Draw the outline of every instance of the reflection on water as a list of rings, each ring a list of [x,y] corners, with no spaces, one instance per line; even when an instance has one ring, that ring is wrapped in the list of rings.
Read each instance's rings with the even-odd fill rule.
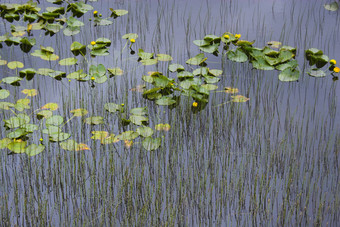
[[[87,2],[104,15],[110,15],[110,7],[129,10],[128,16],[116,19],[112,26],[85,27],[80,34],[67,38],[61,32],[52,37],[45,37],[43,32],[33,31],[39,45],[52,46],[61,59],[70,56],[69,47],[74,40],[87,44],[101,36],[111,39],[110,56],[85,59],[80,59],[77,66],[59,69],[70,73],[79,69],[88,70],[90,64],[103,64],[107,67],[120,67],[127,73],[123,76],[112,78],[106,83],[91,87],[90,83],[69,82],[64,78],[60,83],[48,77],[37,77],[18,88],[7,88],[18,97],[23,88],[37,88],[40,94],[33,104],[36,109],[47,102],[55,102],[62,106],[58,113],[68,118],[70,110],[84,106],[92,116],[105,116],[108,120],[105,126],[84,126],[80,120],[65,125],[75,138],[90,145],[92,151],[66,152],[55,143],[46,143],[48,150],[32,158],[21,155],[9,155],[5,149],[0,154],[1,172],[0,176],[1,216],[4,225],[44,225],[48,223],[55,225],[216,225],[336,225],[339,221],[339,166],[338,153],[340,149],[339,82],[334,82],[327,71],[327,78],[314,78],[305,74],[310,68],[304,58],[304,50],[313,47],[323,50],[326,55],[340,61],[339,13],[326,11],[321,1],[281,1],[277,0],[219,1],[132,1],[109,1]],[[141,78],[149,71],[159,71],[173,78],[177,76],[167,71],[168,63],[162,63],[155,66],[141,66],[127,48],[122,50],[125,43],[121,36],[132,31],[140,35],[133,48],[136,52],[140,47],[147,52],[168,53],[175,59],[171,62],[183,64],[187,70],[193,70],[184,62],[199,53],[199,49],[191,42],[208,34],[220,35],[227,31],[242,34],[242,39],[256,40],[254,46],[263,47],[269,41],[279,41],[286,45],[297,47],[297,59],[302,73],[298,82],[286,83],[278,81],[278,71],[261,71],[253,69],[251,64],[230,62],[222,54],[215,56],[207,54],[208,68],[224,70],[218,85],[219,91],[228,86],[239,88],[240,94],[250,98],[247,103],[218,105],[230,101],[230,96],[223,92],[212,92],[207,107],[197,114],[191,112],[192,100],[186,97],[182,98],[179,106],[173,109],[156,105],[130,89],[144,83]],[[102,109],[106,102],[125,103],[128,108],[147,106],[149,110],[150,128],[160,123],[171,123],[171,130],[166,133],[157,132],[157,136],[162,137],[162,145],[158,150],[151,152],[144,151],[139,138],[129,150],[121,143],[106,147],[90,140],[92,130],[108,130],[116,133],[119,128],[117,118]],[[39,68],[43,67],[56,68],[61,67],[55,62],[45,62],[19,51],[18,47],[3,47],[0,51],[2,59],[22,61],[26,67]],[[10,31],[10,25],[3,21],[0,26],[1,35]],[[1,65],[1,79],[14,72]],[[7,119],[11,113],[1,112],[1,118]],[[2,139],[8,133],[1,127]],[[89,14],[80,20],[87,23]],[[44,1],[42,8],[51,5]]]

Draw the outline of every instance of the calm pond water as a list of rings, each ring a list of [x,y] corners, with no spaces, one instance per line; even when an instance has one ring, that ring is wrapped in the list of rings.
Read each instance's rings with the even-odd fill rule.
[[[339,153],[340,149],[339,82],[335,80],[328,69],[329,63],[321,69],[327,73],[325,77],[312,77],[307,74],[312,68],[305,56],[305,50],[312,48],[322,50],[325,55],[340,62],[340,11],[328,11],[324,7],[329,1],[305,0],[210,1],[198,0],[142,1],[134,0],[120,1],[98,0],[97,2],[87,1],[93,8],[78,19],[84,23],[78,34],[67,36],[62,30],[51,36],[40,30],[32,30],[31,34],[37,42],[28,53],[22,52],[19,46],[7,46],[4,42],[0,52],[1,60],[22,62],[25,68],[46,68],[66,72],[67,76],[81,68],[88,74],[90,66],[102,64],[106,68],[120,67],[124,74],[111,77],[104,83],[90,80],[83,82],[67,78],[56,79],[36,74],[32,80],[23,79],[18,87],[2,82],[0,87],[9,91],[10,95],[0,101],[14,103],[25,98],[24,89],[36,89],[38,94],[30,98],[30,107],[21,111],[11,106],[12,111],[1,107],[0,119],[7,120],[19,113],[27,113],[31,122],[39,127],[25,138],[8,135],[14,128],[7,129],[4,121],[0,127],[1,137],[27,141],[27,144],[45,145],[43,152],[33,156],[13,153],[6,145],[0,151],[0,210],[1,226],[113,226],[197,225],[210,226],[238,226],[263,225],[267,226],[326,225],[335,226],[340,222]],[[143,80],[143,76],[156,70],[172,80],[175,87],[182,88],[175,72],[168,71],[169,64],[180,64],[191,73],[200,66],[186,64],[187,60],[202,52],[193,42],[210,34],[220,37],[226,32],[241,34],[241,40],[255,40],[254,47],[263,48],[272,40],[296,48],[295,58],[300,72],[298,81],[286,82],[279,81],[280,70],[256,70],[249,61],[242,63],[229,60],[221,45],[217,56],[207,53],[206,68],[222,70],[216,90],[211,90],[206,105],[198,101],[198,107],[193,106],[194,99],[177,91],[177,105],[158,105],[157,101],[146,99],[139,90],[144,84],[148,90],[155,87]],[[76,41],[88,46],[86,56],[77,55],[77,65],[64,66],[55,61],[49,61],[30,55],[41,46],[52,46],[59,59],[75,57],[70,50],[71,44]],[[139,115],[128,112],[136,107],[147,107],[148,126],[153,132],[151,143],[145,147],[145,140],[141,134],[134,139],[124,139],[123,132],[137,131]],[[137,60],[140,48],[149,53],[172,55],[173,60],[145,66]],[[111,40],[107,56],[90,57],[90,42],[102,37]],[[36,115],[46,103],[56,103],[59,108],[52,113],[61,116],[63,120],[60,124],[47,119],[37,119]],[[128,14],[115,18],[107,18],[114,23],[106,26],[94,26],[94,9],[105,18],[111,15],[110,8],[128,10]],[[54,137],[42,130],[48,128],[47,121],[60,127],[71,138],[58,142],[49,141]],[[119,142],[106,144],[92,138],[94,131],[122,136]],[[27,26],[23,20],[10,22],[0,17],[0,37],[11,31],[11,24]],[[6,65],[0,65],[0,79],[16,76],[21,69],[11,69]],[[95,116],[103,117],[103,124],[85,124],[86,119]],[[128,33],[138,34],[134,44],[121,37]],[[89,112],[80,118],[70,111],[79,108],[85,109]],[[118,111],[107,111],[104,107],[106,103],[116,103]],[[233,102],[232,95],[250,98],[244,102]],[[65,144],[71,139],[84,146],[75,151],[76,146]],[[225,93],[224,87],[238,88],[238,94]],[[158,124],[170,124],[170,130],[156,130]],[[54,4],[40,0],[42,11]],[[131,115],[138,116],[126,127],[122,119],[130,119]],[[0,4],[26,2],[2,0]],[[160,146],[155,149],[145,149],[158,143],[160,137]],[[64,17],[69,18],[73,14],[68,11]]]

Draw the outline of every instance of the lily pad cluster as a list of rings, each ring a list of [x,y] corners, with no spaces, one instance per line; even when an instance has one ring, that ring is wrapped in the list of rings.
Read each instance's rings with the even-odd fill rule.
[[[143,49],[139,49],[138,56],[139,56],[138,61],[142,63],[144,65],[153,65],[159,62],[160,61],[172,61],[173,59],[170,55],[164,54],[157,54],[156,58],[154,55],[154,53],[150,53],[144,52],[144,50]],[[131,41],[131,39],[135,40],[132,38],[130,38]],[[124,36],[123,37],[124,39]]]

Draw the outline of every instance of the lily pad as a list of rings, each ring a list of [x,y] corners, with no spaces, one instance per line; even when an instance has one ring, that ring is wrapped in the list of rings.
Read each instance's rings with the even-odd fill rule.
[[[148,117],[143,116],[139,115],[131,115],[129,119],[132,120],[130,121],[136,125],[143,125],[143,123],[148,121]]]
[[[52,116],[46,119],[46,125],[50,125],[57,126],[61,125],[64,121],[64,118],[62,116],[58,115],[53,115],[55,116]]]
[[[66,65],[64,66],[69,65],[73,65],[77,63],[78,59],[74,58],[66,58],[59,61],[60,66],[61,65]]]
[[[75,109],[70,111],[75,117],[79,117],[84,116],[88,114],[88,111],[85,109],[81,109],[82,108],[78,109]]]
[[[112,12],[110,17],[112,17],[116,18],[127,14],[128,12],[127,10],[119,9],[114,10],[113,8],[110,8],[111,13]]]
[[[27,141],[17,140],[15,141],[14,141],[8,144],[7,147],[9,150],[15,153],[23,153],[25,152],[25,148],[27,143]]]
[[[313,69],[309,72],[308,73],[309,75],[313,77],[325,77],[326,75],[324,71],[323,70]]]
[[[46,104],[40,108],[43,109],[48,109],[52,111],[57,110],[59,106],[58,105],[57,103],[48,103]]]
[[[324,8],[327,10],[332,11],[337,11],[339,8],[339,6],[337,2],[333,2],[329,4],[324,4]]]
[[[165,96],[161,98],[156,100],[156,104],[159,105],[171,105],[176,103],[176,100],[175,100],[170,97]]]
[[[115,68],[109,68],[106,70],[110,71],[108,72],[114,76],[118,76],[123,75],[123,70],[117,67]]]
[[[195,56],[196,57],[191,58],[186,61],[187,64],[195,65],[199,65],[203,63],[203,62],[207,60],[207,57],[206,59],[203,53],[201,53]]]
[[[104,105],[104,109],[107,110],[107,111],[112,113],[118,111],[122,111],[123,109],[124,108],[120,105],[113,103],[107,103]]]
[[[2,79],[2,82],[12,85],[16,85],[15,86],[19,84],[17,83],[23,79],[20,77],[6,77]]]
[[[0,149],[2,149],[7,148],[8,144],[9,144],[13,141],[12,140],[8,138],[4,138],[0,140]]]
[[[124,35],[123,34],[122,39],[130,39],[128,40],[132,39],[136,39],[135,40],[138,38],[138,34],[134,33],[129,33]]]
[[[145,138],[148,137],[152,136],[154,132],[153,131],[150,127],[140,127],[136,129],[137,133],[141,136]]]
[[[146,115],[148,114],[148,110],[147,107],[143,107],[139,108],[134,108],[130,110],[130,113],[133,115],[138,115],[143,116],[141,115]]]
[[[94,135],[90,138],[92,139],[99,140],[105,139],[104,138],[108,137],[109,133],[106,131],[94,131],[90,132]]]
[[[104,118],[100,116],[96,116],[94,117],[90,117],[85,119],[85,123],[87,124],[94,125],[103,124],[104,122]]]
[[[239,48],[235,50],[236,51],[230,50],[228,51],[227,54],[228,59],[235,62],[246,62],[248,59],[247,55],[240,49]]]
[[[178,64],[172,64],[170,65],[169,66],[169,71],[172,72],[176,72],[177,71],[178,72],[186,70],[185,69],[182,65]]]
[[[68,139],[68,137],[69,139],[71,135],[67,133],[62,132],[58,132],[58,133],[49,134],[49,140],[53,142],[60,142]]]
[[[145,149],[149,151],[151,151],[155,150],[160,147],[161,143],[161,138],[156,138],[154,139],[150,137],[148,137],[143,140],[142,144],[144,148]]]
[[[124,132],[117,136],[118,139],[121,140],[132,140],[138,137],[140,135],[136,132],[132,131],[128,131]]]
[[[164,54],[157,54],[157,58],[155,58],[159,61],[172,61],[173,59],[170,55]]]
[[[287,68],[283,70],[279,75],[279,80],[282,81],[289,82],[293,81],[297,81],[299,78],[300,73],[299,70],[291,68]]]
[[[28,146],[27,146],[25,150],[25,153],[29,156],[34,156],[44,151],[45,147],[45,146],[41,144],[37,145],[36,144],[32,144]]]
[[[11,93],[7,90],[5,89],[1,89],[3,90],[0,90],[0,99],[6,99],[10,94]]]
[[[231,96],[232,98],[232,100],[230,101],[234,102],[238,102],[238,103],[242,102],[246,102],[250,99],[246,97],[241,95],[237,95],[235,96]]]

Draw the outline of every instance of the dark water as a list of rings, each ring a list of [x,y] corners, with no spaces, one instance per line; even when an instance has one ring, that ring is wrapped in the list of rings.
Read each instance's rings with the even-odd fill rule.
[[[47,77],[37,77],[31,82],[23,82],[20,88],[7,88],[20,97],[20,91],[25,88],[36,88],[40,93],[32,105],[37,108],[48,102],[57,102],[61,107],[58,114],[70,118],[70,110],[81,107],[88,109],[91,116],[105,116],[108,123],[104,126],[88,126],[75,119],[65,126],[75,140],[87,143],[92,151],[72,152],[64,151],[55,143],[48,143],[45,152],[31,158],[24,155],[7,155],[7,150],[1,150],[0,156],[1,170],[0,178],[1,218],[3,225],[49,225],[53,226],[66,225],[187,225],[191,226],[202,225],[269,225],[273,226],[310,225],[336,226],[339,221],[339,152],[340,148],[339,99],[340,94],[338,81],[334,82],[329,74],[324,78],[314,78],[307,75],[309,67],[304,57],[304,50],[313,47],[323,50],[326,55],[340,62],[340,33],[339,12],[328,12],[323,7],[324,1],[267,1],[263,0],[253,1],[132,1],[100,1],[90,4],[103,15],[110,15],[109,7],[127,9],[130,14],[117,19],[112,26],[83,27],[81,33],[72,37],[66,37],[61,32],[52,37],[44,37],[43,32],[34,31],[39,45],[52,46],[61,59],[72,56],[68,48],[73,41],[89,44],[95,38],[104,37],[111,39],[110,56],[78,61],[78,66],[67,68],[60,67],[56,62],[43,62],[27,54],[22,54],[17,47],[0,49],[2,59],[23,61],[26,67],[38,68],[43,67],[58,68],[70,73],[81,68],[87,69],[90,64],[103,64],[107,67],[121,67],[126,74],[92,88],[89,83],[69,82],[65,79],[59,82]],[[191,42],[208,34],[220,35],[227,31],[241,34],[244,40],[256,40],[254,46],[263,47],[269,41],[278,41],[297,48],[297,58],[301,72],[299,82],[286,83],[278,81],[278,71],[260,71],[252,68],[251,64],[230,62],[225,57],[206,54],[209,69],[223,69],[218,91],[230,85],[239,89],[240,94],[250,98],[247,103],[219,105],[231,99],[225,92],[212,92],[207,107],[199,113],[192,113],[191,108],[192,100],[183,96],[180,105],[173,109],[156,105],[150,101],[143,99],[141,93],[129,90],[143,83],[142,78],[149,71],[159,71],[175,79],[176,75],[167,72],[168,63],[162,63],[155,66],[142,66],[128,48],[121,50],[126,42],[120,38],[126,33],[134,32],[140,35],[133,48],[136,52],[140,47],[147,52],[168,53],[175,59],[171,62],[184,65],[188,71],[192,68],[184,62],[199,53],[199,49]],[[123,143],[106,146],[93,142],[90,138],[92,130],[108,130],[116,133],[119,129],[117,117],[102,110],[106,102],[125,103],[129,108],[147,106],[149,110],[150,128],[159,123],[168,123],[172,126],[169,132],[155,132],[162,140],[162,145],[157,151],[149,152],[142,148],[140,139],[128,150]],[[0,66],[2,79],[12,73],[6,66]],[[10,25],[3,21],[0,26],[1,36],[8,31]],[[3,112],[1,118],[7,119],[11,113]],[[5,129],[1,127],[2,139],[6,134]]]

